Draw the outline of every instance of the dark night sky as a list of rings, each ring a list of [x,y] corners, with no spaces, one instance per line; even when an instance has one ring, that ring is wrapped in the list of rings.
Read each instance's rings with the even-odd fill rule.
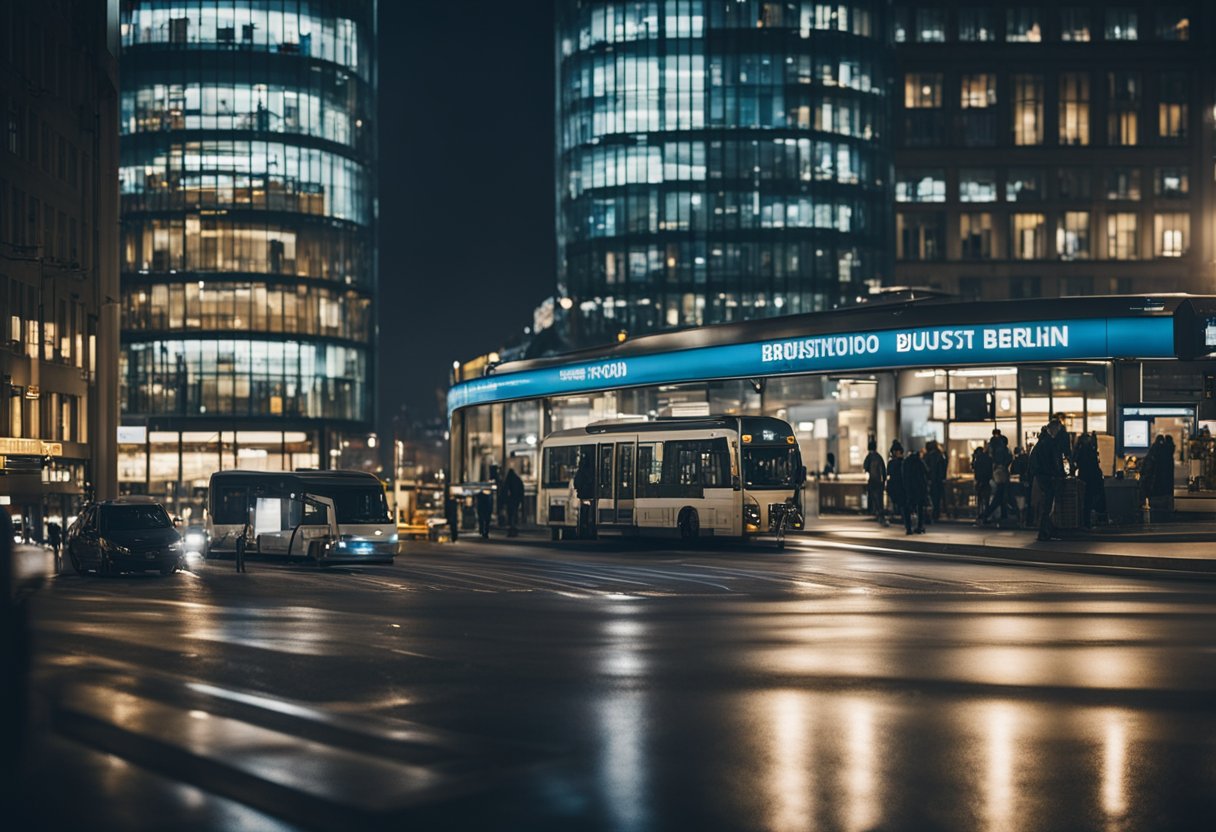
[[[379,431],[392,431],[391,419],[403,403],[415,411],[434,409],[435,389],[446,386],[451,361],[489,352],[531,322],[532,309],[555,287],[553,188],[553,61],[551,4],[540,0],[527,4],[491,2],[415,2],[381,0],[379,29],[380,211],[379,367]]]

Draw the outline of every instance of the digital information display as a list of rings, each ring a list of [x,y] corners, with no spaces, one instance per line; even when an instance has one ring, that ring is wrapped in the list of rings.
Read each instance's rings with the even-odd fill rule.
[[[801,338],[711,346],[679,351],[575,363],[513,373],[507,372],[455,385],[448,394],[448,414],[464,407],[501,401],[599,391],[618,388],[736,378],[746,378],[831,372],[1072,360],[1099,360],[1117,357],[1158,358],[1175,357],[1173,321],[1169,316],[1138,318],[1105,318],[887,330],[808,336]]]
[[[1143,449],[1149,447],[1150,425],[1149,421],[1137,419],[1133,420],[1129,419],[1123,422],[1123,448],[1128,449]]]

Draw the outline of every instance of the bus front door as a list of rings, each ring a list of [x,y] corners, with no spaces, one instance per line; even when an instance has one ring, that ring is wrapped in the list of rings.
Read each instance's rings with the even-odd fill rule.
[[[615,524],[617,520],[614,483],[614,444],[599,444],[597,452],[596,483],[597,524]]]
[[[623,525],[634,525],[634,473],[635,447],[632,442],[621,442],[616,444],[615,508],[616,512],[616,523]]]

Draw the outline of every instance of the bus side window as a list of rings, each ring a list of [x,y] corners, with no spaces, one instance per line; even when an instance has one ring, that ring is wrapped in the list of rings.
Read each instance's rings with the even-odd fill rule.
[[[246,522],[249,505],[249,499],[246,488],[229,486],[218,488],[214,503],[213,522],[221,524],[242,524]]]
[[[637,497],[660,497],[660,484],[662,480],[662,473],[663,457],[661,444],[642,443],[638,445],[637,456]]]
[[[707,488],[731,488],[730,461],[729,449],[725,438],[702,441],[701,460],[701,484]]]
[[[670,441],[665,443],[664,452],[665,459],[661,492],[661,496],[670,497],[703,497],[703,491],[701,480],[701,456],[700,447],[702,443],[695,441]]]

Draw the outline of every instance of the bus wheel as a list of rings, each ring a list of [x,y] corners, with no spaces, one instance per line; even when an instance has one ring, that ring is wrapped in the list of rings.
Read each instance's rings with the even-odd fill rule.
[[[681,539],[686,542],[695,542],[699,536],[699,517],[697,511],[690,507],[684,509],[681,513],[679,520],[679,530]]]

